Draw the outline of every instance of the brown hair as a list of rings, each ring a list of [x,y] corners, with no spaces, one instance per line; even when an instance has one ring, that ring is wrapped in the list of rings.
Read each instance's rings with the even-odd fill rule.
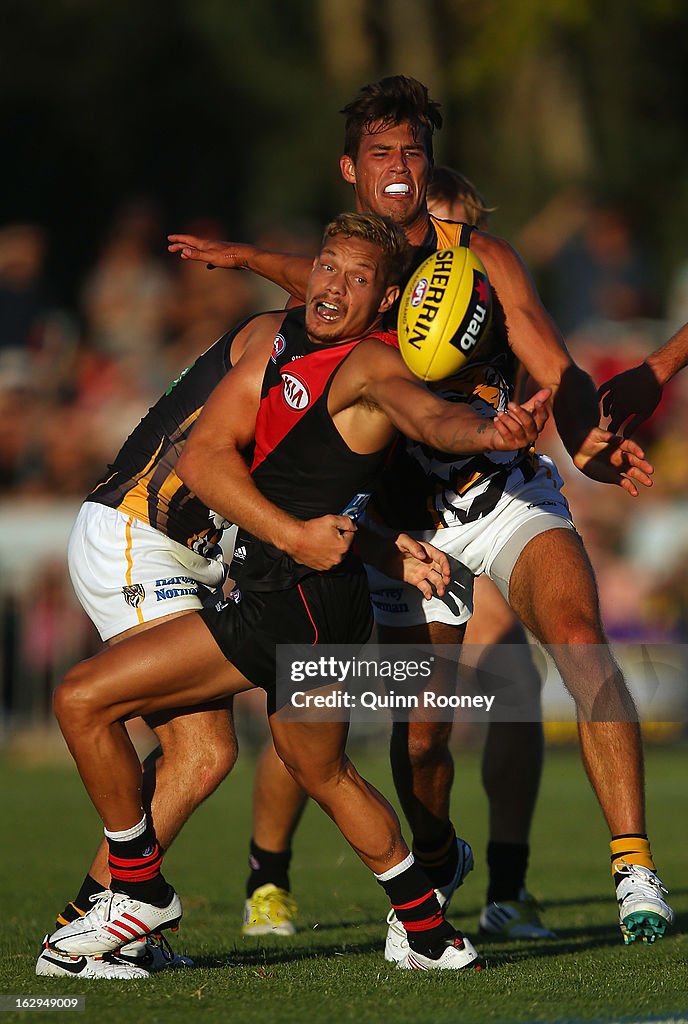
[[[323,247],[329,238],[339,235],[358,238],[376,245],[383,254],[382,266],[385,284],[397,284],[409,267],[411,256],[411,249],[402,230],[389,218],[373,214],[353,213],[340,213],[325,229],[322,242]]]
[[[433,160],[433,131],[443,125],[438,103],[429,98],[427,87],[415,79],[399,75],[384,78],[378,82],[363,86],[354,99],[340,111],[346,116],[344,146],[344,153],[356,160],[362,135],[370,132],[374,124],[379,132],[395,125],[409,122],[415,140],[422,139],[431,164]]]
[[[496,208],[487,206],[485,199],[469,179],[448,166],[438,166],[433,169],[427,189],[427,201],[434,199],[451,203],[457,201],[462,202],[466,213],[466,223],[480,227],[484,226],[490,213],[494,212]]]

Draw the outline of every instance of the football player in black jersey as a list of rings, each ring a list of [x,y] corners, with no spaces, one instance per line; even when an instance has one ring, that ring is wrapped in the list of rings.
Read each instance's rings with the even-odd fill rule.
[[[329,225],[308,283],[305,311],[257,316],[237,336],[245,346],[241,361],[209,397],[177,466],[180,478],[199,499],[247,532],[240,599],[227,607],[184,616],[124,640],[74,669],[55,693],[56,714],[87,790],[105,825],[112,889],[98,896],[88,914],[56,930],[47,942],[53,957],[107,956],[134,938],[175,925],[182,914],[180,899],[161,873],[162,851],[142,800],[140,764],[123,724],[130,717],[217,700],[257,685],[266,688],[273,711],[269,720],[278,752],[301,786],[326,810],[386,891],[409,942],[400,966],[405,969],[458,969],[482,966],[471,942],[447,924],[436,893],[401,837],[398,820],[383,797],[362,780],[345,754],[347,722],[291,721],[278,717],[275,689],[275,646],[280,643],[365,643],[373,623],[362,562],[350,550],[357,528],[338,512],[368,481],[398,431],[449,452],[514,451],[532,443],[546,421],[549,390],[543,389],[522,407],[512,403],[489,423],[471,408],[437,398],[409,372],[380,321],[399,293],[396,285],[407,248],[404,236],[392,222],[370,215],[345,214]],[[321,471],[298,472],[305,455],[293,439],[308,417],[316,430]],[[637,476],[642,481],[650,467],[638,460]],[[255,442],[250,470],[242,454]]]

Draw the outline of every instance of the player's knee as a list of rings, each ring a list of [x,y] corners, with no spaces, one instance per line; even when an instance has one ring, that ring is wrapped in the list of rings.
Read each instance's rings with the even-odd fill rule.
[[[434,723],[432,728],[425,727],[421,730],[409,729],[407,740],[408,758],[413,769],[421,769],[443,763],[450,757],[448,746],[451,730],[451,725],[447,723]]]
[[[308,763],[295,756],[287,766],[290,773],[299,786],[311,797],[318,802],[348,776],[350,763],[346,757],[327,765]]]
[[[93,679],[87,663],[81,663],[70,670],[63,681],[55,691],[53,699],[54,712],[62,729],[71,727],[78,728],[87,728],[92,725],[94,720],[102,709],[93,685]]]
[[[233,769],[238,755],[238,744],[231,721],[213,712],[209,712],[202,715],[174,717],[163,724],[150,723],[153,727],[160,745],[161,755],[166,765],[174,766],[175,777],[196,805],[200,803],[215,790]]]
[[[211,794],[231,772],[237,760],[238,750],[236,742],[224,739],[220,742],[216,741],[209,747],[203,760],[201,775],[201,785],[204,791],[204,797]]]
[[[236,762],[238,752],[236,742],[228,738],[220,738],[215,737],[213,741],[181,751],[177,750],[174,756],[175,764],[179,774],[192,794],[195,802],[199,803],[210,796],[231,771]]]
[[[565,645],[573,649],[578,646],[597,645],[605,643],[605,638],[599,615],[595,608],[571,607],[560,609],[548,625],[544,642],[553,645]]]

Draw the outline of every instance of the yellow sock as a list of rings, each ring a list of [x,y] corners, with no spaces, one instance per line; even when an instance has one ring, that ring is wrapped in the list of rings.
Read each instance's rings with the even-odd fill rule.
[[[613,837],[610,843],[611,857],[611,870],[613,875],[622,867],[621,862],[640,865],[655,872],[655,867],[648,838],[644,835],[632,834]]]

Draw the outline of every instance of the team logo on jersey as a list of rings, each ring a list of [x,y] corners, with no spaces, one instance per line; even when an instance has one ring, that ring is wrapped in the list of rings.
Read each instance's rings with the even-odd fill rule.
[[[299,411],[306,409],[310,402],[310,394],[306,383],[294,373],[282,371],[283,387],[283,396],[286,403],[290,408]]]
[[[145,597],[145,590],[142,584],[134,584],[132,585],[127,585],[122,588],[122,593],[127,604],[134,608],[138,608],[141,604]]]
[[[271,356],[271,360],[274,364],[286,349],[286,340],[282,334],[277,334],[273,342],[273,347]]]
[[[410,301],[411,306],[415,308],[420,305],[424,298],[428,288],[428,279],[423,277],[417,283],[413,291]]]

